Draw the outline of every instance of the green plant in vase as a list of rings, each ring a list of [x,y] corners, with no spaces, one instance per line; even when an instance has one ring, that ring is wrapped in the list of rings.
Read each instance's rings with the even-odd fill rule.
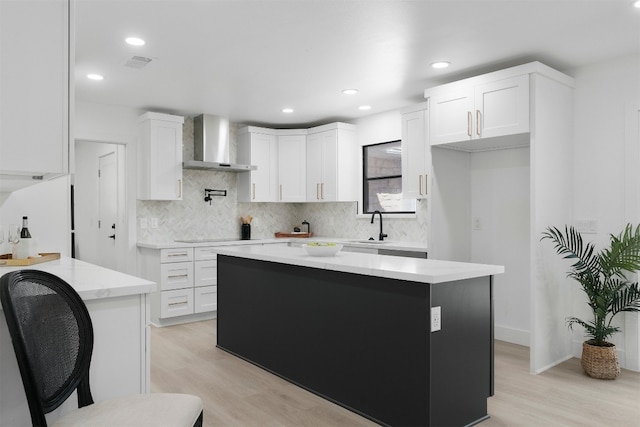
[[[627,279],[627,274],[640,269],[640,225],[634,229],[630,223],[618,236],[610,235],[610,246],[597,252],[592,242],[585,244],[580,233],[573,226],[565,226],[564,232],[554,227],[548,227],[540,240],[551,240],[557,253],[565,258],[574,261],[567,276],[579,282],[586,296],[593,315],[592,320],[584,320],[573,316],[566,319],[570,328],[577,324],[584,328],[589,339],[583,343],[582,365],[586,373],[592,377],[614,379],[620,372],[615,345],[607,341],[614,333],[620,332],[620,328],[612,324],[612,320],[618,313],[640,311],[640,290],[638,284]]]

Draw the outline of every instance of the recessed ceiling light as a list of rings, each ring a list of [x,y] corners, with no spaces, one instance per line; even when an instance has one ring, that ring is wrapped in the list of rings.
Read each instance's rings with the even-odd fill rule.
[[[141,46],[145,45],[145,41],[142,39],[135,37],[129,37],[125,39],[125,42],[130,45],[137,46]]]
[[[346,95],[353,95],[358,93],[358,90],[356,89],[346,89],[342,90],[342,93]]]
[[[447,68],[450,64],[450,62],[446,61],[437,61],[439,62],[435,62],[431,63],[431,67],[434,68],[438,69]]]
[[[369,110],[371,109],[371,106],[367,105],[361,105],[363,106],[358,106],[359,110],[364,110],[362,111]]]
[[[88,78],[92,80],[96,80],[97,81],[102,80],[105,78],[101,75],[97,74],[88,74],[87,77]]]
[[[638,0],[634,2],[634,7],[639,8],[640,8],[640,0]]]
[[[291,108],[283,108],[282,111],[284,113],[293,113],[294,110]]]

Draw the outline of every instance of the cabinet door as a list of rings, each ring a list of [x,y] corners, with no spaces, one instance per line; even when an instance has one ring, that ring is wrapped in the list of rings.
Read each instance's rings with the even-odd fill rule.
[[[306,135],[284,135],[278,137],[278,163],[279,189],[278,200],[282,202],[306,202]]]
[[[194,258],[196,261],[213,260],[217,260],[217,250],[218,248],[214,246],[208,247],[198,247],[194,248]]]
[[[277,153],[277,140],[275,135],[261,134],[255,133],[251,135],[251,163],[257,166],[257,170],[250,172],[251,176],[251,202],[272,202],[277,201],[277,166],[278,162]]]
[[[322,152],[321,156],[322,162],[322,178],[320,188],[320,197],[321,201],[336,201],[338,192],[338,130],[330,130],[321,133],[321,146]]]
[[[448,93],[444,95],[437,95],[430,98],[430,145],[434,145],[467,140],[471,139],[473,134],[473,112],[474,103],[472,90],[461,90],[452,93]]]
[[[193,288],[194,283],[193,279],[194,265],[191,261],[189,262],[167,263],[161,265],[160,290],[164,291],[165,290],[189,288]]]
[[[193,248],[172,248],[168,249],[160,249],[160,262],[163,263],[181,262],[193,260]]]
[[[322,140],[321,133],[316,133],[307,136],[307,142],[306,147],[307,151],[306,172],[307,176],[306,183],[307,188],[306,192],[307,202],[317,202],[321,201],[320,196],[320,186],[322,179]]]
[[[194,313],[194,292],[192,288],[188,289],[181,289],[161,292],[161,318],[167,318],[192,314]]]
[[[184,119],[182,117],[156,113],[147,113],[140,118],[138,126],[138,199],[145,200],[182,200],[182,128]]]
[[[427,110],[421,110],[402,115],[402,186],[403,198],[407,199],[418,198],[426,198],[428,191],[428,181],[431,164],[429,143],[427,139]]]
[[[475,106],[474,119],[475,123],[474,138],[485,138],[529,132],[529,74],[516,77],[480,85],[475,88]]]
[[[207,287],[194,288],[194,295],[195,299],[194,304],[194,312],[199,313],[208,312],[217,310],[217,286],[205,286]]]
[[[194,268],[194,286],[198,287],[216,285],[217,283],[217,260],[211,260],[207,261],[196,261]]]
[[[70,70],[68,41],[69,37],[69,3],[65,0],[46,1],[0,1],[0,85],[2,93],[0,97],[0,173],[23,175],[58,175],[68,173],[69,121],[69,78]],[[24,186],[40,181],[28,179]]]

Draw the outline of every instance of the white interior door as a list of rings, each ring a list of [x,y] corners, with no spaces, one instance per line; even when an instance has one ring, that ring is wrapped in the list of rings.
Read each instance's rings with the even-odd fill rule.
[[[107,268],[116,269],[117,265],[116,248],[116,242],[119,230],[117,229],[118,217],[118,171],[117,152],[114,151],[99,157],[98,192],[98,261],[100,265]]]

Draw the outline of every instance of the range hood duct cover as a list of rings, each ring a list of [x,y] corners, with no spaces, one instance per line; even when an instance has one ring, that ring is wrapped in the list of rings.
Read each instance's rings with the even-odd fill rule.
[[[187,169],[216,170],[220,170],[236,172],[245,172],[258,169],[251,165],[231,164],[229,161],[230,156],[229,151],[229,123],[228,119],[218,116],[203,114],[198,116],[194,117],[194,161],[184,161],[183,167]]]

